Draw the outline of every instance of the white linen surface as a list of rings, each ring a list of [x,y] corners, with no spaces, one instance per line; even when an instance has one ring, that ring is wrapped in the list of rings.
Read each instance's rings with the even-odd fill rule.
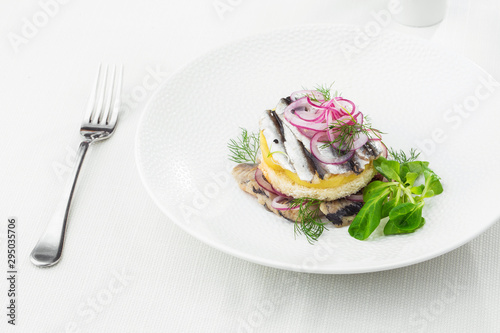
[[[374,19],[374,14],[389,8],[384,0],[284,1],[196,0],[188,1],[66,1],[47,0],[19,2],[10,0],[0,2],[0,102],[1,126],[0,203],[0,273],[6,271],[6,226],[9,215],[18,217],[18,303],[16,328],[6,323],[7,280],[0,281],[0,332],[498,332],[500,328],[499,240],[500,228],[497,224],[477,239],[446,255],[414,266],[378,273],[338,276],[302,274],[264,267],[237,259],[213,249],[184,233],[156,207],[141,184],[134,160],[135,130],[145,102],[159,83],[194,58],[217,46],[251,34],[299,24],[318,23],[354,23],[363,28]],[[40,269],[33,266],[28,257],[60,197],[79,141],[78,130],[82,114],[99,62],[124,64],[126,69],[124,87],[125,107],[115,136],[91,148],[84,165],[73,203],[63,261],[51,269]],[[470,58],[500,81],[500,4],[494,0],[451,0],[447,16],[441,24],[427,28],[409,28],[390,21],[385,28],[427,38]]]

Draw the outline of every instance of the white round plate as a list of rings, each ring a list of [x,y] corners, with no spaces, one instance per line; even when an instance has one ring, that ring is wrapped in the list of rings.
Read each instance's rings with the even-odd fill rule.
[[[175,74],[158,89],[147,105],[139,126],[136,139],[136,155],[139,172],[147,190],[164,213],[187,232],[207,244],[234,256],[256,263],[278,268],[303,272],[337,274],[380,271],[409,265],[433,258],[457,248],[482,233],[500,217],[498,165],[500,161],[498,147],[500,140],[500,103],[499,84],[477,66],[465,58],[441,49],[426,41],[386,31],[359,44],[359,30],[349,26],[309,26],[295,28],[256,36],[232,43],[203,56]],[[425,226],[413,234],[384,237],[378,230],[366,242],[350,238],[346,228],[329,228],[315,245],[310,245],[303,236],[294,237],[294,224],[265,210],[254,198],[240,190],[229,172],[235,164],[228,161],[227,141],[238,136],[241,127],[257,132],[259,118],[264,110],[274,108],[279,99],[303,88],[335,82],[334,88],[356,103],[363,112],[371,117],[374,126],[385,132],[384,142],[396,149],[416,148],[422,150],[422,156],[442,178],[445,193],[430,200],[424,208]]]

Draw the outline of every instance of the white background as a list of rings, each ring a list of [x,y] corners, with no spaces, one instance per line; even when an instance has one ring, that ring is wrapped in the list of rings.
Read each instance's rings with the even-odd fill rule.
[[[8,216],[18,217],[18,324],[14,329],[6,323],[7,282],[2,277],[0,285],[0,331],[15,332],[429,332],[494,332],[500,330],[499,242],[500,230],[497,224],[479,238],[451,253],[421,264],[391,271],[358,275],[336,276],[301,274],[273,269],[242,261],[212,249],[184,233],[159,211],[141,185],[134,161],[134,143],[136,127],[144,105],[158,83],[191,60],[220,45],[242,37],[279,28],[312,23],[350,23],[362,26],[373,20],[373,14],[387,7],[384,0],[278,1],[221,1],[233,9],[220,16],[214,8],[214,1],[84,1],[74,0],[61,4],[49,0],[29,1],[0,0],[0,155],[0,220],[0,272],[5,271],[6,225]],[[81,115],[99,63],[124,63],[126,70],[124,88],[125,107],[116,134],[109,140],[92,148],[85,163],[74,200],[64,257],[61,263],[51,269],[38,269],[29,262],[28,255],[44,228],[64,186],[79,139],[78,131]],[[468,57],[500,81],[500,3],[494,0],[451,0],[448,15],[441,24],[428,28],[408,28],[393,22],[386,28],[429,39]],[[25,39],[17,46],[11,42],[14,35]],[[26,27],[34,22],[41,25],[27,33]],[[43,15],[42,3],[53,16]]]

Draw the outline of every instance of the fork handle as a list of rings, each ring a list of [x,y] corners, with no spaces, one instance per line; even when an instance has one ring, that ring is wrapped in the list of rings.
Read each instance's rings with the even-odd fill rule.
[[[90,140],[83,140],[80,144],[77,154],[77,159],[70,178],[63,194],[63,196],[51,218],[44,233],[32,251],[30,257],[32,263],[37,266],[42,267],[48,267],[57,264],[61,257],[63,248],[68,219],[68,215],[74,191],[79,173],[87,151],[92,141]]]

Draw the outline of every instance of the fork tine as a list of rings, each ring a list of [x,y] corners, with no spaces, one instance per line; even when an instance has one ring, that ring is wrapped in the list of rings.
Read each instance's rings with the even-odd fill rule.
[[[107,124],[114,127],[116,123],[121,105],[121,93],[122,87],[123,69],[123,65],[118,65],[115,71],[113,87],[113,100],[112,109],[109,115],[109,118]]]
[[[101,80],[102,64],[99,64],[99,66],[97,76],[95,82],[94,89],[92,89],[91,94],[88,100],[87,105],[87,106],[83,120],[84,123],[90,123],[92,115],[94,111],[96,101],[96,97],[98,93],[99,88],[99,84]]]
[[[113,100],[113,96],[112,94],[114,90],[115,79],[116,71],[116,66],[109,66],[111,67],[105,82],[104,93],[105,94],[104,98],[102,111],[98,119],[95,120],[102,125],[106,125],[112,104]]]
[[[108,74],[108,66],[105,66],[105,68],[102,75],[99,77],[97,93],[96,94],[95,106],[91,116],[90,121],[93,124],[97,124],[101,115],[103,109],[103,105],[106,93],[106,85]]]

